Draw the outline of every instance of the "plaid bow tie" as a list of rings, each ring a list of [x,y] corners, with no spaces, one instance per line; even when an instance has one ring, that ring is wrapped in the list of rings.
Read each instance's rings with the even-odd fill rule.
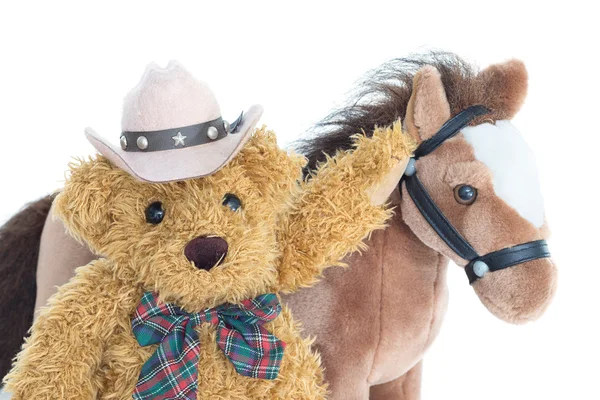
[[[263,379],[275,379],[278,375],[286,343],[279,340],[261,325],[273,320],[281,313],[281,306],[275,294],[266,294],[242,301],[240,305],[226,304],[197,313],[190,314],[171,304],[157,303],[157,294],[147,291],[143,296],[132,322],[133,333],[141,347],[159,343],[157,350],[143,366],[133,395],[133,399],[196,399],[200,342],[194,327],[203,322],[208,322],[217,326],[217,344],[231,362],[238,373],[245,376]]]

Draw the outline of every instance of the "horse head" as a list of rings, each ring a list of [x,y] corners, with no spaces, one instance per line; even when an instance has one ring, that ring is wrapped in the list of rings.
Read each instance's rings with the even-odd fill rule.
[[[479,70],[452,53],[433,53],[426,55],[393,60],[373,71],[361,84],[348,106],[338,109],[317,125],[316,135],[299,143],[298,149],[309,158],[308,168],[314,168],[326,154],[334,154],[337,149],[351,147],[350,137],[358,131],[370,132],[374,126],[388,125],[399,119],[403,120],[404,130],[418,142],[419,146],[395,197],[402,220],[423,243],[465,268],[471,285],[483,303],[494,315],[508,322],[521,323],[535,319],[543,313],[555,292],[556,270],[545,241],[549,233],[545,217],[535,160],[523,137],[511,121],[522,105],[527,91],[527,72],[522,62],[514,60]]]
[[[511,120],[523,103],[527,87],[527,75],[523,62],[512,60],[505,63],[493,65],[464,81],[465,87],[458,87],[449,96],[440,73],[434,66],[424,66],[414,75],[412,95],[407,105],[405,128],[420,144],[415,161],[410,164],[409,176],[401,185],[402,194],[401,207],[403,219],[421,241],[465,268],[472,286],[482,302],[494,315],[509,322],[520,323],[535,319],[545,310],[555,290],[556,270],[545,241],[549,232],[544,213],[544,208],[535,161],[532,152]]]

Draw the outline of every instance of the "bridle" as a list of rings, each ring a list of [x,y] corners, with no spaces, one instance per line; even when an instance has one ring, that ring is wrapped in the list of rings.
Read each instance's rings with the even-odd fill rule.
[[[478,116],[487,114],[491,111],[482,105],[474,105],[462,111],[445,123],[435,135],[420,144],[410,161],[402,180],[413,202],[425,219],[445,243],[461,258],[468,261],[465,269],[470,285],[487,273],[500,270],[537,259],[551,257],[545,240],[532,241],[496,251],[480,256],[470,243],[461,235],[446,217],[436,204],[418,177],[415,165],[415,161],[430,154],[447,140],[453,137]]]

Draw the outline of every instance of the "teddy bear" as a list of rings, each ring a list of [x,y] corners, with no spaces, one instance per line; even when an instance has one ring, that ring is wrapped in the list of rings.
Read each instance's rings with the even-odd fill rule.
[[[100,154],[72,163],[64,189],[57,197],[52,208],[72,236],[103,257],[77,269],[74,277],[59,289],[39,315],[5,382],[14,399],[259,399],[324,399],[327,391],[318,353],[311,349],[312,339],[301,336],[301,328],[278,296],[315,283],[327,266],[340,265],[344,256],[364,247],[363,240],[376,229],[383,228],[392,211],[384,204],[403,172],[415,145],[408,135],[403,135],[400,124],[375,129],[372,137],[356,135],[354,149],[337,153],[321,164],[308,180],[301,179],[306,159],[278,148],[275,134],[264,127],[254,130],[262,109],[255,105],[231,124],[223,120],[212,92],[176,62],[164,68],[150,65],[141,81],[126,98],[119,147],[88,129],[85,134]]]

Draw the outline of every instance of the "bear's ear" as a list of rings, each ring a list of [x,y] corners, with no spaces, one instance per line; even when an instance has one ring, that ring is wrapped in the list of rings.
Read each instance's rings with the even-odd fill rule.
[[[70,174],[63,190],[56,198],[53,205],[54,212],[63,222],[67,229],[78,241],[87,243],[94,252],[101,253],[101,249],[106,245],[106,238],[112,219],[110,205],[113,199],[113,185],[123,173],[115,168],[103,157],[99,155],[86,161],[79,160],[70,164]]]
[[[266,198],[274,205],[285,202],[302,178],[302,169],[306,163],[306,158],[300,155],[288,153],[278,147],[274,132],[268,130],[264,127],[256,129],[249,141],[235,159],[236,162],[244,167],[246,173],[256,185],[261,195]]]

